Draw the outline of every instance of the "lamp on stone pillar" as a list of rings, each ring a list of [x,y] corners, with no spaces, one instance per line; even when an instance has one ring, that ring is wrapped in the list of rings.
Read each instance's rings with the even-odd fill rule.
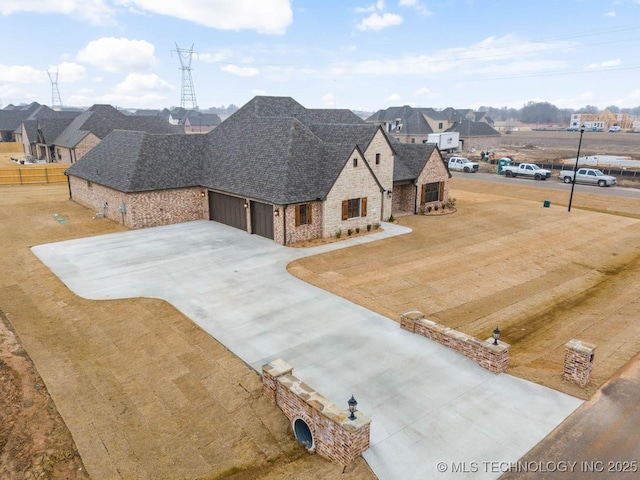
[[[497,345],[499,344],[498,341],[500,337],[501,333],[500,329],[497,326],[496,328],[493,332],[493,336],[494,340],[493,345]]]
[[[355,420],[357,417],[355,415],[357,404],[358,403],[355,399],[353,395],[352,395],[350,399],[348,400],[348,404],[350,413],[349,420]]]

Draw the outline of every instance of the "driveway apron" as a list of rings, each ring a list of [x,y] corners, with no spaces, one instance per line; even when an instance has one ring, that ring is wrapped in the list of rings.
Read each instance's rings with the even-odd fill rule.
[[[384,231],[308,249],[283,247],[271,241],[215,222],[197,221],[36,246],[31,249],[75,294],[90,299],[113,299],[137,297],[161,298],[169,302],[260,373],[262,365],[280,357],[293,366],[295,375],[345,410],[352,393],[358,401],[358,408],[371,417],[371,447],[362,455],[380,479],[431,478],[497,478],[583,403],[581,400],[506,374],[495,375],[479,367],[475,362],[423,337],[401,330],[398,323],[288,275],[286,265],[295,259],[409,232],[405,227],[383,223]]]

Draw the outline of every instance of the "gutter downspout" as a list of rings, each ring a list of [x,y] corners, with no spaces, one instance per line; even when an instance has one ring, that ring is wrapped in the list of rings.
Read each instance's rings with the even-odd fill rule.
[[[418,210],[418,206],[417,208],[418,202],[418,187],[417,180],[416,178],[415,189],[415,193],[414,210],[414,214],[417,214]]]
[[[69,199],[72,199],[72,193],[70,185],[70,180],[69,175],[65,173],[65,175],[67,178],[68,187],[69,193]]]
[[[283,242],[283,246],[286,246],[287,244],[286,233],[286,211],[287,205],[285,204],[283,208],[283,235],[284,237]]]

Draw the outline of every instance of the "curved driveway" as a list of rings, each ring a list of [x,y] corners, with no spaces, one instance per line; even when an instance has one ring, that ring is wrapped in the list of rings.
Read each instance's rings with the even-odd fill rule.
[[[294,259],[409,232],[407,228],[385,223],[383,232],[307,249],[289,248],[214,222],[199,221],[35,246],[32,251],[75,293],[88,299],[113,299],[145,296],[167,300],[256,370],[273,359],[281,358],[294,367],[294,374],[340,406],[354,394],[361,410],[372,418],[371,447],[362,455],[380,479],[433,478],[498,478],[507,464],[517,461],[581,404],[581,400],[505,374],[495,375],[477,366],[474,362],[427,339],[401,330],[398,323],[308,284],[288,274],[285,266]]]

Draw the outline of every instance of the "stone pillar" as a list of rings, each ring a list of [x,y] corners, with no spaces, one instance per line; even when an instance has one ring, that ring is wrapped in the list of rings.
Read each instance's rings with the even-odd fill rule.
[[[411,310],[413,311],[408,311],[401,314],[400,324],[402,329],[415,333],[415,327],[416,321],[425,318],[423,313],[419,311]]]
[[[268,364],[262,366],[263,380],[263,394],[269,398],[275,403],[277,395],[277,378],[283,375],[289,374],[293,371],[293,367],[288,364],[284,361],[280,359],[276,359]]]
[[[586,386],[590,383],[593,366],[594,353],[596,346],[592,344],[573,339],[565,344],[564,378],[569,381],[577,384],[582,387]]]

